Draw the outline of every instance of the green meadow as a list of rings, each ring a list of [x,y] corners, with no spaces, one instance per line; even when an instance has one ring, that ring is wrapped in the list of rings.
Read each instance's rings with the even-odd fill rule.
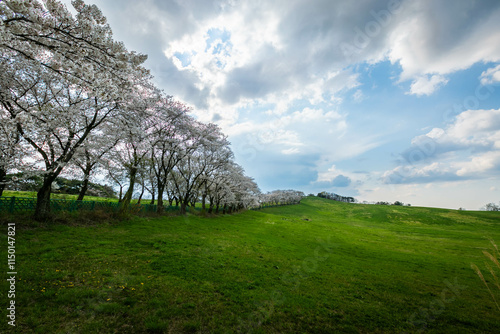
[[[497,333],[500,326],[500,312],[491,294],[500,302],[500,291],[486,265],[496,269],[482,251],[499,256],[490,240],[500,243],[500,212],[472,212],[430,208],[347,204],[308,196],[301,204],[211,217],[195,215],[168,217],[137,217],[114,222],[31,225],[23,218],[3,217],[0,257],[4,259],[3,276],[7,276],[7,222],[16,222],[16,329],[7,324],[6,312],[9,283],[4,278],[0,285],[3,313],[0,332],[37,333],[422,333]],[[479,267],[490,290],[471,267],[472,262]]]
[[[18,197],[37,198],[37,191],[18,191],[4,190],[2,197],[11,197],[13,196]],[[83,201],[117,202],[117,199],[103,197],[89,196],[85,196]],[[54,193],[53,193],[51,195],[51,199],[57,199],[76,200],[78,197],[78,195]],[[149,200],[143,202],[148,204]],[[132,202],[137,202],[137,200],[133,200]]]

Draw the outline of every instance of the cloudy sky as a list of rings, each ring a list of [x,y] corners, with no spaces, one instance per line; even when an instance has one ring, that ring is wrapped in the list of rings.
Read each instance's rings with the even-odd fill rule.
[[[402,201],[413,205],[478,209],[487,203],[500,201],[500,2],[496,0],[422,0],[418,1],[372,0],[282,0],[270,1],[248,0],[86,0],[100,8],[108,19],[117,40],[123,41],[128,49],[150,55],[146,64],[155,77],[156,84],[170,94],[192,106],[197,119],[218,123],[229,137],[237,161],[264,191],[292,188],[315,194],[323,190],[356,197],[360,201]]]

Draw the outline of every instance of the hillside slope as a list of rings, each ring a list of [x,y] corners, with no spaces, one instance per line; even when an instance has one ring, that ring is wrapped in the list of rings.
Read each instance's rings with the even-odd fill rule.
[[[18,275],[16,303],[20,306],[17,311],[17,329],[26,332],[121,333],[162,332],[169,333],[335,333],[392,333],[425,331],[429,333],[496,333],[500,325],[500,313],[488,291],[470,265],[476,262],[488,279],[483,250],[492,249],[489,238],[500,242],[500,212],[471,212],[424,208],[347,204],[316,198],[306,198],[300,204],[211,218],[192,216],[151,219],[139,218],[118,224],[93,227],[55,225],[48,228],[27,229],[17,226],[16,242]],[[7,280],[2,280],[0,289],[3,299],[8,289]],[[7,326],[4,320],[0,326],[2,333]],[[5,245],[0,256],[7,258]],[[492,290],[500,300],[500,290]]]

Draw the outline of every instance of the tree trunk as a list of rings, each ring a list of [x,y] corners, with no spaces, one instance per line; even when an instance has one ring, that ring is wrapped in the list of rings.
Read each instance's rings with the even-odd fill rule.
[[[181,215],[185,215],[186,213],[186,209],[188,202],[187,200],[181,200],[180,213]]]
[[[152,196],[152,198],[150,204],[153,205],[154,205],[155,201],[155,193],[153,190],[151,194]]]
[[[163,200],[163,196],[165,185],[162,183],[158,182],[158,190],[157,209],[157,213],[159,214],[163,212],[164,210]]]
[[[1,197],[6,186],[5,181],[6,183],[6,176],[7,174],[5,169],[1,168],[0,169],[0,195]]]
[[[202,196],[202,212],[205,212],[206,210],[206,196],[205,192]]]
[[[56,179],[57,175],[55,174],[44,175],[44,180],[42,186],[38,191],[37,196],[37,200],[35,210],[34,219],[37,221],[42,221],[47,220],[50,216],[50,199],[52,182]]]
[[[79,195],[77,199],[78,201],[82,201],[85,195],[88,188],[88,187],[90,176],[91,170],[92,172],[93,165],[91,162],[90,154],[86,148],[85,151],[86,161],[85,168],[80,167],[82,170],[84,174],[84,178],[82,186]]]
[[[82,201],[88,189],[89,180],[90,176],[90,170],[86,170],[84,173],[84,178],[83,183],[78,196],[77,201]]]
[[[123,198],[121,208],[121,212],[127,211],[130,206],[131,201],[134,189],[135,182],[138,169],[137,167],[132,167],[130,171],[130,174],[129,187]]]
[[[142,186],[140,196],[139,196],[137,204],[140,204],[145,191],[145,186],[143,182]]]
[[[122,193],[123,195],[123,187],[124,186],[120,185],[119,197],[118,201],[120,204],[123,200]]]

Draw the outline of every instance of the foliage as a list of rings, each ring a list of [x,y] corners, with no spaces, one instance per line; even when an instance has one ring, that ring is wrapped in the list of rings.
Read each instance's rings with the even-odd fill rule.
[[[500,211],[500,205],[498,205],[494,203],[487,203],[485,207],[486,211]]]
[[[17,173],[15,174],[10,174],[6,177],[8,184],[5,190],[22,191],[37,191],[41,186],[43,182],[43,177],[39,175],[26,176],[22,173]],[[53,189],[54,193],[65,194],[78,194],[82,186],[83,182],[82,180],[74,179],[69,179],[62,177],[57,177],[53,185]],[[87,192],[89,196],[112,198],[116,198],[116,194],[112,187],[108,185],[103,185],[89,181],[89,188]]]
[[[343,202],[349,203],[353,203],[356,201],[355,198],[351,197],[343,196],[333,193],[329,193],[325,191],[318,193],[317,197],[333,200]]]
[[[58,177],[55,181],[55,193],[72,194],[79,194],[81,187],[82,189],[83,181],[81,180],[71,179],[67,179],[62,177]],[[90,196],[110,198],[117,198],[116,194],[112,187],[108,185],[103,185],[93,182],[89,182],[88,186],[87,195]]]
[[[6,154],[10,165],[2,164],[0,170],[22,170],[43,175],[43,182],[38,191],[35,215],[38,219],[43,219],[49,214],[51,186],[54,181],[74,158],[92,133],[103,131],[109,120],[121,113],[120,102],[127,99],[134,90],[134,83],[148,79],[148,71],[141,67],[146,57],[126,50],[123,44],[113,40],[111,29],[97,6],[86,5],[80,0],[72,1],[76,13],[74,17],[61,2],[53,0],[45,1],[0,1],[0,116],[2,123],[10,124],[11,135],[0,137],[0,145],[2,155]],[[13,142],[10,138],[20,138],[15,144],[25,156],[12,158],[3,148]],[[23,163],[13,165],[17,159]]]

